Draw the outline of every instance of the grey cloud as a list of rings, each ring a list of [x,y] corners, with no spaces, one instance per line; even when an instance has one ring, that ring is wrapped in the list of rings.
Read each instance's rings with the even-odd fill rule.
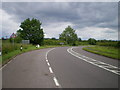
[[[47,27],[47,25],[51,23],[64,22],[70,22],[74,24],[74,27],[75,29],[87,27],[94,27],[109,28],[117,30],[117,26],[118,12],[118,3],[116,2],[62,2],[64,3],[60,2],[61,3],[57,2],[54,3],[50,2],[13,2],[7,3],[9,2],[3,2],[2,7],[2,9],[6,11],[9,15],[14,15],[16,16],[12,18],[15,22],[19,23],[26,19],[27,18],[36,18],[42,21],[43,25]]]

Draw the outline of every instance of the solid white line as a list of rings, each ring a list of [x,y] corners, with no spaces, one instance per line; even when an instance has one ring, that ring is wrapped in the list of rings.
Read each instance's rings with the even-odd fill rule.
[[[14,58],[12,59],[5,64],[5,65],[0,68],[1,71],[3,68],[4,68],[16,58]]]
[[[102,66],[83,58],[72,53],[72,52],[70,52],[70,50],[71,48],[67,49],[68,52],[74,56],[81,59],[82,60],[86,61],[87,62],[99,67],[105,69],[105,70],[115,73],[115,74],[120,75],[119,73],[114,71],[114,70],[110,70],[111,69],[105,68],[104,66]],[[117,68],[114,66],[111,65],[110,66]],[[74,51],[73,51],[74,52]],[[109,64],[108,65],[109,65]]]
[[[75,50],[74,52],[72,47],[71,50],[71,51],[82,56],[86,58],[91,59],[98,62],[94,62],[97,63],[104,64],[110,66],[114,68],[118,68],[118,67],[105,63],[91,58],[85,56],[75,52]]]
[[[53,71],[51,67],[49,67],[50,73],[53,73]]]
[[[11,59],[7,64],[11,63],[12,61]]]
[[[118,68],[118,67],[105,63],[91,58],[85,56],[75,52],[76,51],[73,51],[74,50],[72,49],[76,47],[73,47],[72,46],[71,51],[75,53],[82,56],[83,57],[87,58],[88,59],[92,59],[90,60],[96,61],[102,64],[104,64],[110,66],[114,68]]]
[[[7,66],[7,64],[6,64],[0,68],[0,70],[1,70]]]
[[[60,86],[57,79],[56,78],[55,76],[53,79],[57,87],[59,87]]]

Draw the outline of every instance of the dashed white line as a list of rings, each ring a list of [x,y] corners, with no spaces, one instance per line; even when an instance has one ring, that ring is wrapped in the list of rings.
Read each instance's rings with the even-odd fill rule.
[[[49,65],[49,69],[50,73],[52,73],[54,77],[53,78],[54,82],[56,86],[57,87],[61,88],[61,86],[58,82],[58,80],[57,80],[53,71],[51,67],[47,57],[48,53],[54,49],[56,49],[54,48],[52,49],[50,49],[46,54],[46,60],[48,67]]]
[[[53,79],[57,87],[59,87],[60,86],[57,79],[55,78],[57,77],[53,77]]]
[[[46,61],[48,63],[49,63],[47,59]]]
[[[51,67],[49,67],[50,73],[53,73],[53,71]]]
[[[47,65],[50,66],[49,62],[47,62]]]
[[[53,49],[48,50],[46,54],[46,60],[48,60],[47,57],[48,53],[54,49],[56,48],[51,48]]]

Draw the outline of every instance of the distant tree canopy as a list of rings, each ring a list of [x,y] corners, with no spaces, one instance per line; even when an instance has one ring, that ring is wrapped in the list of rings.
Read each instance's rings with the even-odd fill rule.
[[[76,34],[74,29],[73,29],[69,26],[66,28],[65,29],[59,36],[59,39],[65,41],[66,41],[67,44],[71,45],[75,45],[75,43],[78,39],[77,34]]]
[[[54,37],[50,38],[53,40],[56,40],[56,38]]]
[[[97,42],[94,38],[89,38],[88,41],[88,43],[92,45],[96,45],[96,41]]]
[[[81,42],[83,40],[80,38],[78,38],[78,41]]]
[[[41,29],[41,24],[42,24],[39,20],[35,19],[34,18],[30,20],[29,18],[25,20],[21,23],[21,26],[20,24],[21,29],[20,29],[16,32],[19,33],[19,36],[24,39],[26,40],[30,40],[30,43],[35,44],[41,44],[39,45],[43,44],[44,34],[42,27]]]

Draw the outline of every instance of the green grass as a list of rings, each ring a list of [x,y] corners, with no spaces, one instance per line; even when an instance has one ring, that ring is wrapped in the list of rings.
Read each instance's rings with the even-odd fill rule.
[[[2,54],[2,60],[1,58],[2,65],[6,64],[7,62],[13,58],[18,55],[29,51],[41,49],[47,48],[58,47],[62,45],[55,45],[45,46],[41,46],[40,48],[36,48],[36,46],[32,45],[25,45],[27,46],[23,46],[23,50],[21,52],[20,49],[13,50],[9,52]],[[63,46],[67,46],[65,45],[63,45]]]
[[[82,49],[96,54],[97,54],[101,55],[112,58],[116,59],[120,59],[119,55],[117,54],[119,54],[118,51],[120,51],[120,49],[113,47],[109,47],[105,46],[107,47],[103,46],[96,46],[92,47],[85,47]]]

